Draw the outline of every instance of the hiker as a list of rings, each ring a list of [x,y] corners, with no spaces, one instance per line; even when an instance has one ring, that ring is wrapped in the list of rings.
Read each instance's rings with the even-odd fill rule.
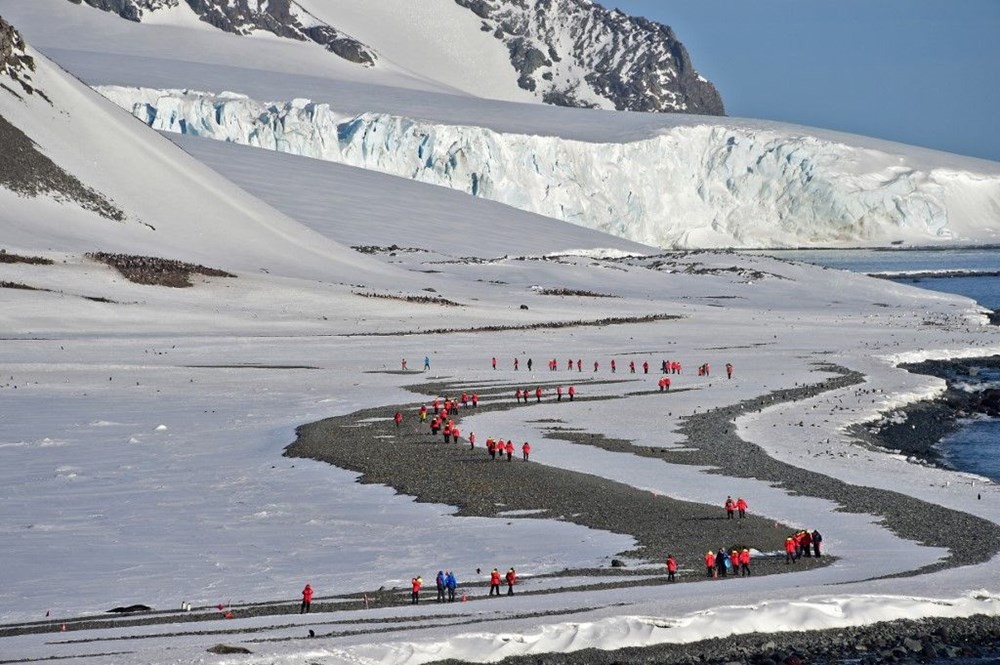
[[[727,375],[727,379],[731,380],[733,372],[733,367],[732,363],[726,363],[725,367]]]
[[[527,370],[530,372],[532,369],[533,362],[531,358],[530,357],[527,361]]]
[[[814,530],[811,535],[812,537],[812,542],[813,552],[815,557],[821,557],[820,549],[820,545],[822,541],[822,536],[818,530]]]
[[[515,371],[517,371],[519,367],[519,359],[515,357],[513,361],[513,366]]]
[[[496,357],[492,357],[492,368],[495,372],[497,365],[497,361]]]
[[[613,358],[610,362],[610,368],[612,373],[616,373],[616,362]]]
[[[395,423],[395,426],[398,430],[403,420],[403,415],[400,411],[396,411],[394,415],[393,419]]]
[[[536,398],[536,402],[540,403],[543,391],[541,387],[539,386],[540,387],[536,387],[535,394]]]
[[[487,438],[487,450],[491,458],[495,460],[496,456],[496,444],[492,438]]]
[[[648,361],[644,361],[642,365],[644,374],[648,374],[649,369],[649,365]]]
[[[428,416],[428,409],[426,405],[421,405],[419,412],[419,419],[420,423],[426,423]]]
[[[470,432],[468,439],[470,444],[470,450],[474,450],[475,446],[475,439],[476,437],[474,432]]]
[[[563,390],[561,385],[557,386],[556,390],[557,396],[557,402],[561,402]]]
[[[600,362],[596,361],[594,363],[594,371],[595,373],[598,372],[599,367],[599,363]]]
[[[573,401],[576,392],[574,386],[570,386],[568,390],[568,393],[570,401]]]
[[[737,499],[736,506],[740,520],[746,518],[746,512],[748,505],[744,498],[741,497]]]
[[[787,537],[785,542],[786,564],[793,563],[797,560],[796,553],[796,544],[793,536]]]
[[[443,571],[439,570],[436,577],[437,602],[444,602],[446,597],[445,593],[446,589],[445,579],[445,575]]]
[[[704,560],[706,568],[707,573],[707,577],[713,578],[717,575],[715,566],[716,562],[716,558],[713,551],[709,550],[704,556]]]
[[[731,520],[734,519],[736,506],[735,501],[729,496],[726,500],[724,505],[727,515],[727,519]]]
[[[678,565],[677,562],[672,554],[667,556],[666,564],[668,576],[668,582],[675,582],[675,575],[678,569]]]
[[[522,446],[522,455],[524,461],[528,461],[531,449],[530,443],[526,441]]]
[[[418,576],[411,579],[411,604],[418,604],[419,600],[419,593],[422,586],[422,578]]]
[[[513,587],[516,583],[516,575],[515,570],[512,566],[506,574],[505,578],[508,588],[507,595],[513,595]]]
[[[719,577],[726,577],[728,568],[731,566],[728,556],[723,548],[719,548],[716,553],[716,568],[717,568]]]
[[[577,368],[578,372],[582,372],[582,359],[577,359]]]
[[[302,591],[302,601],[300,609],[300,614],[305,613],[309,613],[311,606],[311,602],[314,592],[309,583],[307,583]]]
[[[472,407],[477,409],[479,401],[479,397],[477,393],[473,393],[471,397]]]
[[[812,558],[812,537],[810,532],[807,530],[802,532],[800,539],[800,548],[803,555],[808,558]]]
[[[751,556],[748,548],[744,548],[739,555],[739,561],[741,572],[741,576],[750,576],[751,574],[750,566]]]
[[[515,392],[515,397],[516,403],[520,404],[521,400],[521,391],[519,387]]]
[[[448,602],[454,602],[457,585],[457,580],[452,571],[447,571],[445,579],[445,585],[447,589],[448,598]]]
[[[636,368],[634,360],[629,362],[629,367],[631,375],[636,373]]]
[[[572,359],[568,359],[567,369],[568,371],[572,371],[573,367],[573,361]]]
[[[500,595],[500,587],[501,577],[499,572],[497,568],[494,568],[491,573],[490,578],[490,589],[489,596],[493,596],[495,591],[496,596],[499,597]]]
[[[511,440],[508,440],[505,446],[505,450],[508,462],[512,461],[512,457],[514,450],[514,445]]]
[[[401,361],[401,370],[406,372],[407,368],[407,362],[405,358],[404,357]]]
[[[424,361],[424,369],[425,371],[430,369],[430,361],[429,356],[425,356]]]

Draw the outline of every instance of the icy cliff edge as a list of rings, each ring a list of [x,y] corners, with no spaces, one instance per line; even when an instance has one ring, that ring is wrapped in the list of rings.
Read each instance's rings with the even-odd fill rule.
[[[591,143],[555,137],[506,134],[479,127],[439,124],[383,114],[342,115],[324,104],[303,100],[261,103],[233,93],[217,94],[104,86],[97,90],[154,129],[206,137],[337,162],[447,187],[643,243],[668,248],[888,245],[892,243],[997,242],[1000,223],[1000,165],[995,173],[913,167],[901,156],[807,135],[798,129],[753,128],[707,117],[704,124],[668,127],[642,140],[625,143]]]

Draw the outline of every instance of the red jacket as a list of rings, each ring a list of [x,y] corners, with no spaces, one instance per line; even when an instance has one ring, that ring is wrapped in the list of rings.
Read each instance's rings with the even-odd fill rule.
[[[526,442],[524,442],[522,446],[522,452],[526,454],[530,452],[531,448],[530,443]]]
[[[514,446],[512,442],[513,441],[508,441],[505,447],[505,451],[509,454],[513,454],[514,450]]]
[[[501,581],[501,577],[499,571],[494,569],[491,574],[491,585],[499,585]]]
[[[736,504],[736,508],[739,510],[746,511],[748,507],[748,506],[747,502],[743,499],[741,498],[737,500]]]
[[[313,594],[313,590],[308,583],[304,588],[302,592],[303,600],[305,602],[311,602]]]
[[[422,586],[422,580],[420,577],[416,577],[411,580],[412,590],[414,592],[419,592]]]
[[[790,537],[785,540],[785,549],[786,553],[795,553],[796,549],[796,542],[794,538]]]
[[[678,564],[674,558],[671,557],[666,560],[666,565],[668,572],[676,573],[678,569]]]
[[[513,586],[516,582],[516,574],[514,570],[510,569],[506,574],[505,578],[508,585]]]
[[[751,558],[749,550],[745,549],[739,554],[739,563],[742,565],[749,565]]]
[[[711,568],[715,566],[715,562],[716,560],[714,552],[710,551],[706,553],[704,560],[706,567]]]

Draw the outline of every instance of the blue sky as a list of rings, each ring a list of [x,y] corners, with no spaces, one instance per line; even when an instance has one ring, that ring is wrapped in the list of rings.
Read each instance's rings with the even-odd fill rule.
[[[697,70],[716,84],[722,94],[728,115],[780,120],[872,136],[1000,161],[1000,0],[603,0],[601,4],[669,24],[687,47]]]

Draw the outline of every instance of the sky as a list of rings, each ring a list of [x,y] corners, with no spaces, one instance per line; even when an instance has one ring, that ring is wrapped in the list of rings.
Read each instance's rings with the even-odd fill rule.
[[[851,132],[1000,161],[1000,76],[997,71],[1000,66],[1000,3],[990,0],[947,2],[940,0],[844,0],[822,2],[794,0],[614,0],[606,5],[669,24],[687,48],[698,71],[718,86],[730,116],[771,119]]]

